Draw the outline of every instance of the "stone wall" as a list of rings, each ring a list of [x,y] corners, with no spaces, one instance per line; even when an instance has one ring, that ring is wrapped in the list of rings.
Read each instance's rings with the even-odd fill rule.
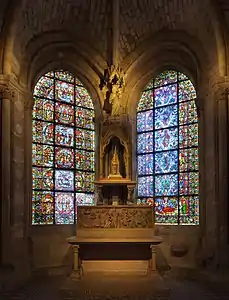
[[[32,269],[48,268],[61,267],[71,266],[72,260],[71,250],[67,242],[67,238],[75,235],[75,225],[57,225],[49,226],[43,225],[45,226],[32,226],[30,233],[31,241],[31,245]]]
[[[200,253],[199,244],[200,237],[199,236],[199,226],[161,226],[157,225],[155,229],[155,234],[163,237],[163,243],[159,247],[157,255],[157,259],[158,267],[164,270],[175,267],[186,267],[193,268],[198,266]]]

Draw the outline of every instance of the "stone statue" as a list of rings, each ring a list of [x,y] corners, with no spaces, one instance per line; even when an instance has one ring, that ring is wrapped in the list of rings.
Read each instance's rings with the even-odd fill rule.
[[[123,107],[121,103],[121,99],[122,91],[117,85],[114,85],[112,88],[112,92],[110,96],[111,112],[111,116],[119,116],[123,111]]]
[[[113,156],[111,162],[111,172],[108,177],[109,178],[113,178],[111,177],[118,178],[122,178],[122,177],[119,170],[119,160],[117,152],[116,147],[115,147]]]
[[[106,69],[104,70],[104,74],[102,78],[101,79],[99,87],[103,91],[104,97],[104,105],[103,110],[104,108],[105,112],[112,116],[118,116],[122,113],[123,107],[121,103],[121,98],[124,91],[125,84],[124,79],[124,74],[121,68],[113,65],[111,65]]]

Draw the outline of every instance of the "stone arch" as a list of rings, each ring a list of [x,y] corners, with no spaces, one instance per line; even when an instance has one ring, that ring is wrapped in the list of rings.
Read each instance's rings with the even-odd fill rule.
[[[163,33],[159,33],[152,39],[147,51],[143,51],[146,49],[146,45],[139,48],[137,52],[132,54],[132,57],[128,57],[125,62],[125,71],[128,75],[126,79],[128,82],[128,86],[125,92],[126,98],[126,110],[130,116],[134,116],[138,100],[143,89],[150,79],[162,70],[170,68],[175,68],[186,74],[192,80],[197,90],[198,87],[204,79],[206,68],[209,62],[203,48],[199,42],[195,39],[182,32],[173,33],[173,38],[170,37],[170,32]],[[198,108],[202,106],[202,103],[197,103]],[[197,54],[195,48],[198,47],[199,51]]]
[[[58,41],[58,37],[63,37],[57,33],[47,33],[43,36],[40,36],[30,42],[23,57],[22,57],[18,75],[18,79],[20,83],[27,87],[28,91],[32,91],[39,77],[50,70],[57,69],[64,69],[68,70],[81,80],[90,93],[93,99],[96,112],[96,116],[100,119],[101,115],[101,110],[103,98],[101,92],[98,87],[97,82],[102,70],[101,64],[104,62],[100,59],[97,65],[93,64],[93,58],[96,54],[92,51],[85,52],[84,49],[85,45],[78,46],[68,41]],[[95,101],[96,98],[99,101]]]

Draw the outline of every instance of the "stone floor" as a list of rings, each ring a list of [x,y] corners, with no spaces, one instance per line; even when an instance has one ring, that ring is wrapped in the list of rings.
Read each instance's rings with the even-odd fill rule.
[[[60,276],[51,276],[47,277],[34,277],[24,286],[14,291],[9,292],[5,291],[0,293],[0,300],[70,300],[77,299],[84,300],[115,299],[146,299],[168,299],[173,300],[177,299],[192,300],[214,300],[218,299],[225,300],[229,300],[229,284],[220,280],[207,280],[203,275],[202,279],[196,278],[180,278],[176,276],[164,276],[163,280],[154,279],[154,278],[118,276],[92,277],[89,276],[80,281],[66,281],[66,277]]]

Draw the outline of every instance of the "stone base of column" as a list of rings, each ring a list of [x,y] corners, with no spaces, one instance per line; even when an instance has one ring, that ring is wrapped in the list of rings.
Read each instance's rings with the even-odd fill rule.
[[[71,273],[69,278],[72,280],[80,280],[81,278],[81,274],[80,270],[76,271],[74,269]]]

